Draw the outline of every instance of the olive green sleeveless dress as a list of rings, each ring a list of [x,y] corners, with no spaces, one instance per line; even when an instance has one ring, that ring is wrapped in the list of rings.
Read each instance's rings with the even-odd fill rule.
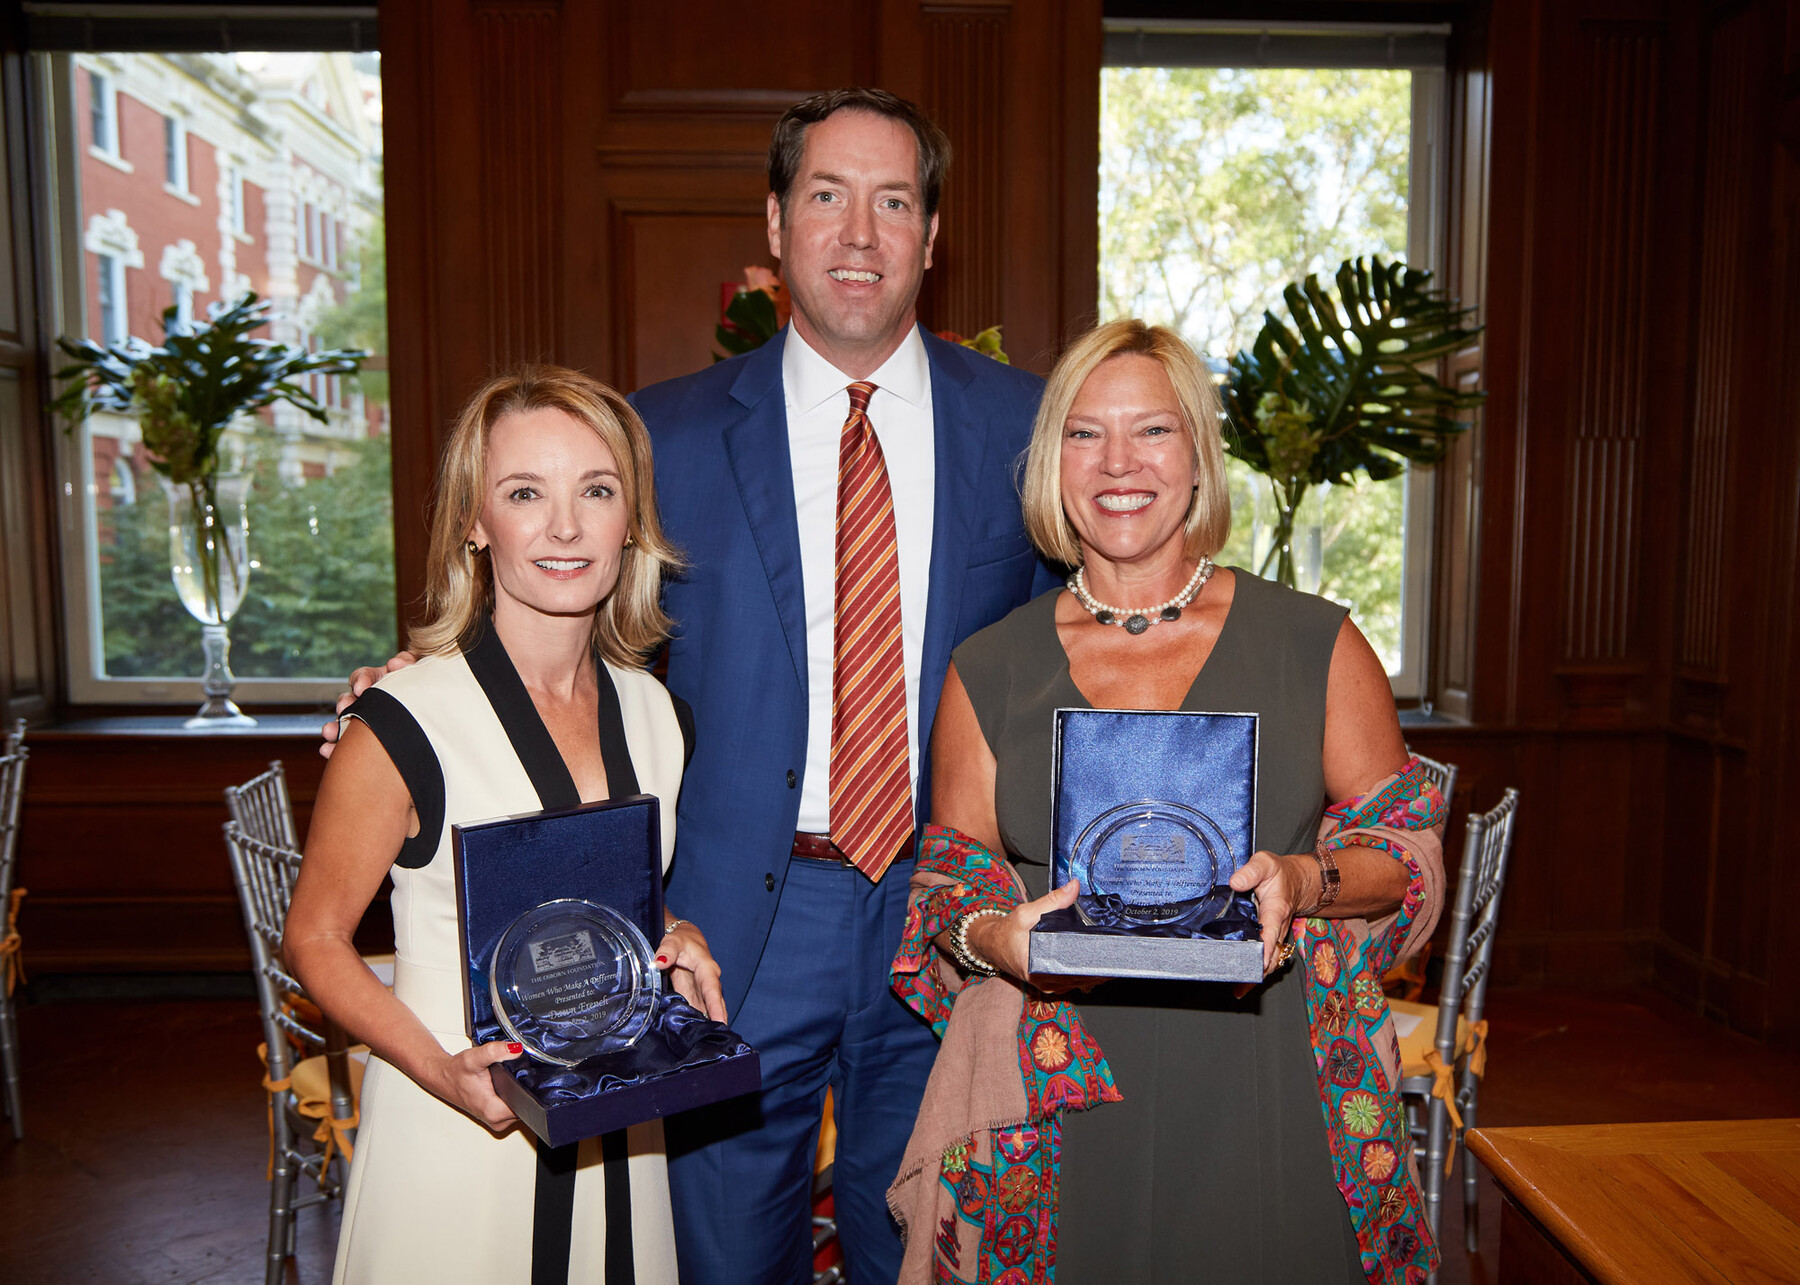
[[[1225,984],[1112,980],[1077,998],[1084,1021],[1109,1062],[1124,1101],[1065,1115],[1056,1262],[1058,1285],[1098,1282],[1265,1282],[1269,1285],[1362,1282],[1357,1243],[1332,1168],[1298,968],[1289,967],[1239,1001]],[[1180,709],[1260,713],[1256,845],[1282,854],[1312,850],[1324,801],[1322,755],[1327,679],[1344,608],[1238,571],[1232,605],[1215,646]],[[961,644],[953,659],[997,764],[996,803],[1001,839],[1033,897],[1049,890],[1052,711],[1090,705],[1074,684],[1054,623],[1058,590],[1041,596]]]

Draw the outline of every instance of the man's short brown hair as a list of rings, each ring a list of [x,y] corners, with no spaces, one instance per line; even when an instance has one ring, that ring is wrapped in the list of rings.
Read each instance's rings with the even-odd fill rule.
[[[842,110],[864,111],[898,121],[911,128],[917,141],[919,189],[926,223],[937,211],[944,176],[950,162],[951,148],[946,134],[914,104],[882,89],[854,87],[818,93],[798,102],[781,117],[773,132],[768,157],[768,179],[771,192],[777,197],[785,221],[787,199],[803,159],[806,133],[809,127]]]

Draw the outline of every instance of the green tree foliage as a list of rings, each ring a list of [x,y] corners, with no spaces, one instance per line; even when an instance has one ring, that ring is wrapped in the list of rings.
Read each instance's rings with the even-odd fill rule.
[[[1250,344],[1267,308],[1278,307],[1284,285],[1359,255],[1405,258],[1410,140],[1410,73],[1364,70],[1110,68],[1103,78],[1101,169],[1101,271],[1103,316],[1136,316],[1173,327],[1203,354],[1223,359]]]
[[[350,279],[357,284],[341,302],[321,315],[314,330],[326,347],[361,348],[372,355],[355,374],[354,383],[368,399],[385,403],[389,396],[386,272],[384,222],[379,220],[352,235],[346,253]]]
[[[1361,254],[1405,258],[1411,118],[1411,73],[1365,70],[1108,68],[1103,77],[1100,217],[1102,317],[1136,316],[1174,328],[1218,366],[1254,340],[1266,310],[1281,311],[1284,286]],[[1391,669],[1400,661],[1403,476],[1386,481],[1322,487],[1317,505],[1324,545],[1321,593],[1353,604],[1358,622]],[[1233,458],[1227,462],[1234,508],[1233,536],[1220,561],[1256,567],[1274,515],[1268,480]]]
[[[231,627],[233,671],[241,678],[314,678],[340,675],[393,647],[395,613],[390,452],[385,438],[354,445],[355,462],[339,466],[330,476],[295,485],[280,480],[274,438],[259,434],[249,455],[256,481],[249,506],[251,573],[247,596]],[[178,602],[169,573],[168,504],[160,489],[146,475],[135,502],[114,507],[99,527],[105,661],[110,676],[188,678],[202,671],[199,628]]]

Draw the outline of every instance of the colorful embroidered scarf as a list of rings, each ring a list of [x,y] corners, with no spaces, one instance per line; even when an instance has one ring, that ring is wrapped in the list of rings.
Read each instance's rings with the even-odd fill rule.
[[[1015,874],[1000,856],[955,830],[933,825],[922,831],[911,909],[891,977],[894,992],[932,1024],[943,1043],[912,1140],[890,1195],[890,1206],[909,1238],[900,1280],[960,1285],[1045,1285],[1054,1280],[1055,1222],[1062,1111],[1121,1100],[1107,1064],[1085,1031],[1074,1005],[1021,989],[1006,977],[967,981],[938,952],[934,940],[962,914],[984,906],[1010,910],[1024,899]],[[1009,1069],[984,1065],[980,1050],[995,1043],[967,1030],[971,1025],[992,1031],[1003,1023],[1016,1033],[1016,1054]]]
[[[1410,1163],[1410,1139],[1397,1088],[1400,1064],[1397,1041],[1380,978],[1396,959],[1427,941],[1442,902],[1443,872],[1439,836],[1448,807],[1415,758],[1365,795],[1349,798],[1326,811],[1321,828],[1325,848],[1364,847],[1384,851],[1407,868],[1408,886],[1397,914],[1372,925],[1363,920],[1295,919],[1292,940],[1305,967],[1307,1006],[1321,1099],[1338,1187],[1349,1209],[1365,1274],[1374,1285],[1417,1285],[1439,1266],[1440,1257]]]

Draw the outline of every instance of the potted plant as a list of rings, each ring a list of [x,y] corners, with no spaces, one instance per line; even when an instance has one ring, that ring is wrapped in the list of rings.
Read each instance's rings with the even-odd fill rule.
[[[1291,586],[1295,584],[1295,517],[1309,488],[1327,482],[1351,482],[1359,469],[1378,482],[1398,475],[1411,462],[1430,465],[1443,457],[1450,436],[1469,428],[1468,414],[1485,398],[1481,392],[1462,392],[1441,382],[1432,371],[1441,358],[1476,343],[1482,327],[1469,324],[1471,312],[1431,286],[1431,273],[1377,257],[1344,261],[1337,270],[1335,296],[1313,274],[1283,291],[1292,325],[1267,312],[1254,344],[1231,359],[1223,389],[1227,451],[1270,480],[1277,516],[1273,541],[1257,572]]]
[[[357,348],[310,352],[302,347],[250,336],[268,320],[271,305],[250,291],[234,302],[213,304],[205,324],[181,324],[174,306],[163,311],[164,344],[155,348],[136,338],[111,346],[64,338],[57,345],[73,362],[57,372],[57,379],[73,380],[51,404],[71,429],[93,411],[103,410],[134,417],[170,501],[171,576],[182,604],[201,624],[206,670],[201,685],[206,699],[188,727],[253,724],[231,701],[228,624],[244,598],[249,572],[247,502],[250,477],[222,469],[221,439],[232,422],[281,400],[324,424],[328,411],[296,380],[305,374],[353,375],[367,353]]]

